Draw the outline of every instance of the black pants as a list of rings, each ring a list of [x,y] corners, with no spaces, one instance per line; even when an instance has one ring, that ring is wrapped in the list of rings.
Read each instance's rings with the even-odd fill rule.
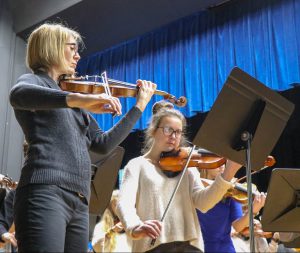
[[[201,252],[201,250],[189,244],[191,243],[188,242],[171,242],[169,243],[165,243],[158,246],[151,250],[147,251],[147,253],[162,253],[166,252],[179,253],[188,253],[197,252]]]
[[[18,188],[16,192],[14,210],[14,217],[16,229],[16,238],[18,242],[18,252],[86,252],[88,245],[88,231],[89,227],[88,210],[88,206],[85,200],[80,198],[76,193],[65,190],[57,186],[53,185],[32,184],[21,188]]]

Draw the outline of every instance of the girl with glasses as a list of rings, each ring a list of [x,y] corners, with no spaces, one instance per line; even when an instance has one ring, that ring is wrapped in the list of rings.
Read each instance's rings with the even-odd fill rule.
[[[241,166],[229,160],[223,173],[219,175],[214,183],[209,187],[205,189],[200,180],[200,174],[196,168],[189,168],[184,175],[178,190],[166,215],[163,222],[160,221],[180,176],[179,174],[170,175],[166,173],[160,168],[159,161],[162,152],[166,152],[179,149],[181,147],[185,146],[185,138],[183,133],[186,126],[186,122],[184,117],[178,110],[167,108],[161,108],[153,115],[146,133],[145,143],[142,156],[133,159],[126,165],[117,208],[117,213],[126,231],[133,239],[132,248],[133,252],[200,252],[201,246],[201,233],[195,207],[205,212],[214,206],[222,197],[231,186],[230,181]],[[154,238],[155,244],[150,244]]]
[[[102,131],[90,112],[97,113],[110,113],[121,115],[122,111],[119,99],[106,94],[81,94],[62,91],[58,84],[60,79],[64,75],[74,75],[77,64],[80,58],[77,47],[83,42],[79,33],[60,24],[43,24],[35,29],[28,38],[26,62],[32,73],[22,75],[12,89],[10,95],[10,101],[28,144],[28,150],[14,201],[16,234],[19,252],[86,252],[88,243],[88,203],[90,194],[91,163],[88,150],[104,154],[110,152],[125,139],[141,115],[156,89],[156,85],[147,81],[138,81],[140,87],[136,100],[136,104],[113,128],[106,132]]]

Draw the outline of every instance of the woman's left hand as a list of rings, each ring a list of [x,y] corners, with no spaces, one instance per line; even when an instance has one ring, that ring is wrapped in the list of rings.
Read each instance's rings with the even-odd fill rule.
[[[139,88],[136,99],[136,105],[141,111],[145,111],[144,110],[155,92],[157,86],[156,84],[151,82],[152,81],[141,80],[137,80],[137,85]]]

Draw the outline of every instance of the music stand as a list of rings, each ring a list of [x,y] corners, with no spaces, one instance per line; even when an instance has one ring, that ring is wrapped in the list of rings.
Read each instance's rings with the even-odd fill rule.
[[[125,150],[119,146],[107,155],[101,155],[90,151],[91,163],[97,167],[95,173],[91,182],[91,194],[89,206],[89,212],[98,216],[101,216],[107,207],[110,201],[113,190],[117,180],[118,172],[120,168]]]
[[[247,173],[248,195],[252,196],[251,179],[251,168],[257,170],[263,166],[265,160],[272,150],[286,125],[287,122],[294,109],[294,105],[282,96],[268,88],[257,80],[239,68],[233,68],[215,102],[198,132],[193,142],[196,145],[206,149],[221,156],[237,162],[246,166]],[[253,223],[253,219],[249,218],[250,236],[250,249],[254,252]],[[252,202],[249,197],[248,204],[249,217],[253,217],[252,216]],[[246,157],[244,150],[246,149]]]
[[[193,143],[200,147],[204,148],[221,156],[226,157],[241,164],[245,165],[245,153],[241,150],[237,150],[233,148],[236,137],[240,135],[242,131],[241,128],[249,118],[249,115],[258,100],[262,100],[266,102],[265,107],[258,122],[256,130],[252,140],[251,161],[251,166],[253,170],[258,170],[263,166],[266,158],[271,152],[285,127],[288,120],[293,111],[294,107],[292,103],[251,76],[237,67],[233,68],[207,117],[195,137]]]
[[[270,182],[268,188],[266,201],[263,212],[261,223],[264,231],[277,232],[300,232],[300,169],[286,169],[288,168],[280,169],[275,168],[272,172]],[[283,244],[287,247],[300,247],[300,239],[296,238],[296,240],[289,242]]]
[[[300,246],[300,237],[298,237],[293,240],[289,242],[282,242],[286,248],[299,248]]]

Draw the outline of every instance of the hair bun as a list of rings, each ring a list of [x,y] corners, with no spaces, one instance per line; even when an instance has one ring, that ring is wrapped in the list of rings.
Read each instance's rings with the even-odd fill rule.
[[[163,109],[173,109],[174,107],[174,105],[172,103],[165,100],[161,100],[155,103],[154,104],[152,107],[152,113],[153,115],[157,113],[159,111]]]

